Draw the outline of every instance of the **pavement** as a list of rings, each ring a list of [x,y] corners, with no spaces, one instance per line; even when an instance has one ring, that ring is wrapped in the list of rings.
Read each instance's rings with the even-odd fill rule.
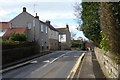
[[[104,74],[103,74],[99,64],[96,58],[96,56],[94,52],[89,52],[91,51],[87,52],[86,52],[82,62],[81,62],[77,77],[79,80],[81,78],[88,79],[86,78],[91,79],[99,79],[97,78],[102,79],[100,78],[104,79],[105,79],[105,78]]]

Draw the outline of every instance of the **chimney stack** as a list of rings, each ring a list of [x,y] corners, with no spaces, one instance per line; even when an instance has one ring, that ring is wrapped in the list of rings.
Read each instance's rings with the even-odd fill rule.
[[[47,19],[46,24],[50,25],[50,21],[48,20]]]
[[[37,12],[35,18],[38,19],[39,19],[39,16],[37,16]]]
[[[26,7],[23,7],[23,12],[26,12]]]
[[[66,24],[66,27],[69,31],[69,26],[70,25]]]

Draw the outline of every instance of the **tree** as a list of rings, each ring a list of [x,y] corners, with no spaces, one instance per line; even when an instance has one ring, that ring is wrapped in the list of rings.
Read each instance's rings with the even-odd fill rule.
[[[101,35],[100,34],[101,30],[100,25],[100,21],[99,16],[100,18],[99,11],[99,3],[95,2],[82,2],[80,6],[80,3],[78,6],[78,4],[74,7],[75,9],[75,14],[76,12],[75,16],[78,18],[78,22],[81,18],[83,22],[81,28],[81,29],[86,37],[91,40],[95,43],[95,45],[99,46],[101,39]],[[82,8],[81,6],[82,4]]]
[[[120,30],[120,2],[115,2],[113,3],[107,2],[103,3],[102,2],[100,7],[101,7],[100,11],[101,17],[100,16],[101,24],[101,28],[104,34],[104,40],[106,40],[108,46],[107,46],[109,51],[110,51],[115,54],[119,54],[120,56],[120,48],[119,50],[120,46],[120,32],[119,34]],[[106,48],[104,45],[103,48]]]
[[[27,36],[25,34],[21,34],[15,32],[11,33],[11,34],[9,38],[9,40],[16,41],[26,41],[27,40]]]

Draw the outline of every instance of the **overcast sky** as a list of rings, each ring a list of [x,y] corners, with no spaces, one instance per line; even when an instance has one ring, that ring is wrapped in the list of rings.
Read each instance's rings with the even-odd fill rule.
[[[52,25],[55,27],[66,27],[66,24],[68,24],[70,28],[70,31],[77,34],[75,38],[76,39],[81,36],[81,37],[85,38],[82,32],[77,30],[76,28],[78,24],[77,23],[76,18],[74,14],[74,9],[73,7],[77,1],[78,2],[81,3],[81,0],[1,0],[0,3],[0,22],[4,22],[9,21],[22,12],[22,8],[25,7],[27,8],[27,12],[35,16],[35,13],[37,13],[39,17],[40,20],[43,21],[50,20]]]

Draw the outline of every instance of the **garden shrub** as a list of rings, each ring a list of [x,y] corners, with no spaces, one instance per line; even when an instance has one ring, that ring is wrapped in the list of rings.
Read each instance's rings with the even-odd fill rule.
[[[16,41],[26,41],[27,40],[27,36],[25,34],[21,34],[14,32],[13,34],[12,32],[9,38],[9,40]]]

